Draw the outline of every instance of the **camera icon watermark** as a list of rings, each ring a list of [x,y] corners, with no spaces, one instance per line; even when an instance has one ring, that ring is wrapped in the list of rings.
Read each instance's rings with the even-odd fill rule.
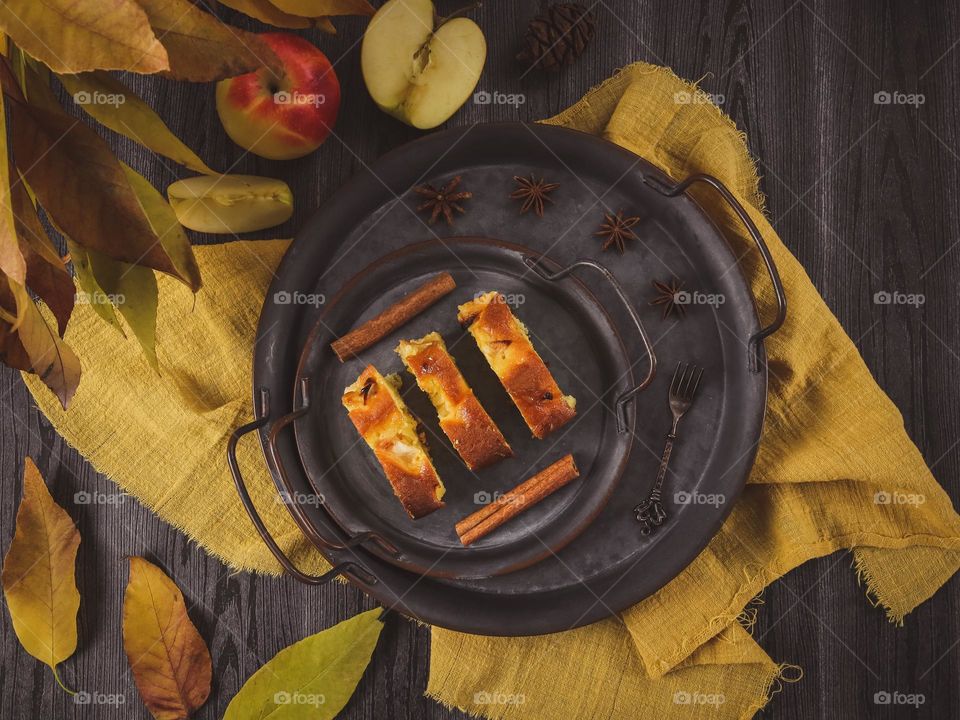
[[[718,307],[724,304],[726,300],[725,295],[718,293],[711,294],[698,291],[691,292],[682,290],[674,293],[673,300],[675,304],[687,306],[696,305],[704,305],[714,307]]]
[[[93,292],[77,291],[75,294],[75,304],[82,305],[106,305],[111,304],[115,306],[121,305],[125,303],[125,295],[121,293],[111,294],[107,294],[99,290]]]
[[[292,493],[286,490],[281,490],[277,497],[277,502],[286,505],[309,505],[318,507],[325,504],[325,495],[317,493],[304,493],[297,491]]]
[[[881,490],[874,494],[874,503],[880,505],[912,505],[917,506],[925,503],[925,495],[918,493],[907,493],[899,491],[894,491],[890,492]]]
[[[916,708],[925,703],[925,695],[921,693],[905,693],[895,690],[893,691],[879,691],[874,694],[873,699],[874,704],[879,705],[886,705],[909,706]]]
[[[682,105],[699,105],[706,104],[723,105],[725,102],[725,95],[718,93],[708,93],[700,90],[694,92],[686,91],[679,91],[674,94],[673,99],[675,104]]]
[[[326,703],[325,695],[313,693],[278,691],[273,695],[273,701],[275,705],[293,705],[318,707]]]
[[[123,493],[105,493],[96,490],[92,491],[79,491],[74,494],[74,503],[78,505],[119,505],[125,502],[127,496]]]
[[[484,90],[473,93],[473,102],[477,105],[508,105],[518,107],[526,103],[526,95],[519,93],[504,93],[497,91],[491,92]]]
[[[279,91],[273,94],[273,100],[275,104],[282,105],[295,105],[299,106],[310,105],[317,107],[326,103],[326,97],[322,94],[310,94],[298,92]]]
[[[873,302],[877,305],[900,305],[918,308],[925,304],[925,295],[920,293],[906,293],[899,291],[892,291],[881,290],[873,294]]]
[[[92,92],[84,90],[73,93],[73,99],[76,104],[82,106],[90,106],[94,105],[105,106],[109,106],[117,108],[126,103],[126,96],[121,93],[108,93],[97,91]]]
[[[525,694],[521,693],[507,693],[500,691],[479,691],[474,694],[474,703],[485,705],[519,705],[525,703]]]
[[[82,691],[78,691],[73,697],[73,702],[78,705],[112,705],[117,706],[125,703],[125,695],[121,693],[107,693]]]
[[[474,494],[474,503],[481,506],[487,505],[493,502],[499,502],[505,505],[522,505],[525,501],[522,496],[516,495],[508,495],[499,491],[491,492],[485,490],[481,490]]]
[[[875,93],[873,100],[874,104],[881,105],[911,105],[916,108],[925,103],[925,95],[921,93],[906,93],[899,91],[889,91],[883,90]]]
[[[673,497],[674,503],[678,505],[706,505],[718,507],[726,503],[726,498],[724,494],[720,493],[703,493],[696,491],[676,491]]]
[[[725,695],[721,693],[704,693],[700,691],[691,691],[677,690],[673,696],[673,703],[679,705],[709,705],[718,706],[725,703]]]
[[[305,305],[317,308],[323,305],[326,300],[325,295],[321,293],[306,293],[298,291],[291,292],[287,291],[276,291],[273,296],[273,302],[278,305]]]
[[[497,303],[502,302],[507,305],[516,307],[526,304],[526,296],[521,293],[499,293],[492,298],[492,302]],[[474,301],[487,293],[481,291],[474,294]]]

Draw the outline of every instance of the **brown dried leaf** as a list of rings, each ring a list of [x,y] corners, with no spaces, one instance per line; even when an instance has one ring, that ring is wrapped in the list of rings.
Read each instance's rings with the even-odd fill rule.
[[[9,170],[9,165],[5,158],[9,157],[7,142],[7,131],[3,96],[0,92],[0,272],[4,273],[19,283],[24,284],[26,277],[26,262],[18,242],[10,193],[11,176]]]
[[[21,318],[18,324],[12,324],[5,319],[0,322],[0,362],[14,368],[37,375],[58,398],[66,410],[80,381],[81,369],[78,357],[49,325],[24,287],[5,277],[0,275],[0,309],[8,316],[12,308]]]
[[[62,112],[42,108],[12,100],[13,120],[12,139],[18,167],[52,220],[76,243],[101,252],[115,259],[156,269],[171,275],[194,287],[194,280],[180,272],[160,243],[122,167],[104,141],[88,126]]]
[[[148,16],[150,23],[161,39],[168,52],[170,63],[169,75],[175,79],[197,82],[211,82],[244,74],[266,66],[280,73],[280,64],[275,54],[259,36],[228,25],[212,15],[197,8],[188,0],[137,0]]]
[[[377,10],[366,0],[271,0],[279,9],[287,13],[308,17],[358,15],[373,16]]]
[[[99,69],[127,70],[142,73],[155,73],[169,69],[168,53],[154,34],[146,15],[134,0],[5,0],[0,6],[0,28],[10,36],[19,47],[57,72],[73,73]]]
[[[75,580],[75,565],[80,536],[71,518],[52,498],[39,471],[31,458],[25,459],[22,499],[17,514],[15,535],[3,563],[2,586],[14,629],[21,644],[28,653],[50,667],[61,686],[56,666],[74,654],[77,644],[77,616],[80,600]]]
[[[19,177],[11,189],[11,195],[16,229],[26,262],[26,285],[48,305],[57,321],[59,336],[63,336],[74,307],[76,294],[73,280],[63,261],[59,256],[39,218],[25,183]]]
[[[124,597],[123,618],[123,638],[125,651],[138,688],[151,714],[158,720],[181,720],[188,717],[206,701],[210,691],[212,668],[210,655],[206,645],[188,616],[182,592],[162,570],[141,557],[131,557],[130,562],[130,576]]]

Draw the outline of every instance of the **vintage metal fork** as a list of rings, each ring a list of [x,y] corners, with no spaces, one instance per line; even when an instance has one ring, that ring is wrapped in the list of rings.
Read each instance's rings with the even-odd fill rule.
[[[676,438],[679,421],[691,406],[704,370],[688,363],[678,363],[669,390],[669,403],[673,418],[672,428],[667,438],[655,484],[648,498],[634,508],[637,521],[642,524],[641,533],[648,536],[665,521],[667,514],[661,499],[662,486],[667,473],[668,465]]]

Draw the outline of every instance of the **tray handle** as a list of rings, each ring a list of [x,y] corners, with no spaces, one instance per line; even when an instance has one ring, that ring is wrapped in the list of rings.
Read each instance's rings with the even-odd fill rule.
[[[702,183],[712,187],[727,203],[744,225],[761,255],[773,285],[777,303],[777,313],[775,319],[750,337],[748,341],[748,359],[749,369],[753,372],[760,372],[760,351],[764,339],[778,330],[785,320],[787,307],[785,294],[778,270],[771,254],[759,230],[742,205],[724,184],[714,176],[703,174],[694,174],[672,186],[651,175],[644,175],[644,182],[654,190],[667,197],[675,197],[683,193],[693,184]]]
[[[260,389],[260,404],[255,409],[255,416],[254,420],[237,428],[231,435],[227,443],[227,458],[237,491],[248,515],[268,548],[287,573],[303,583],[313,585],[324,585],[339,575],[351,574],[365,584],[375,584],[378,580],[363,568],[351,561],[339,563],[330,570],[320,575],[310,575],[299,570],[286,555],[273,538],[259,514],[246,488],[236,455],[237,445],[242,437],[265,426],[269,422],[270,408],[269,391],[265,388]]]
[[[523,254],[523,262],[540,277],[549,281],[555,281],[565,278],[578,268],[589,268],[601,273],[611,285],[618,297],[626,308],[641,338],[649,361],[647,374],[640,383],[620,394],[615,401],[618,433],[622,434],[627,432],[626,404],[651,383],[655,375],[657,363],[653,345],[634,307],[623,289],[610,270],[598,262],[588,259],[580,259],[564,268],[552,273],[542,266],[537,258]]]

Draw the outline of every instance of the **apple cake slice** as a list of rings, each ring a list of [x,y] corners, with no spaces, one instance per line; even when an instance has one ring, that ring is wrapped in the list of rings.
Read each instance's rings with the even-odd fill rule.
[[[503,458],[513,456],[512,450],[497,426],[477,399],[450,355],[442,337],[435,331],[417,340],[403,340],[396,350],[409,371],[414,375],[420,388],[427,394],[438,413],[440,427],[447,436],[468,468],[475,470],[488,466]]]
[[[345,389],[342,402],[357,430],[373,451],[381,465],[396,495],[409,515],[414,519],[422,517],[443,506],[444,487],[434,467],[417,423],[398,392],[401,382],[398,375],[382,376],[373,365],[368,365],[354,383]]]
[[[526,328],[515,316],[500,293],[492,290],[459,307],[458,320],[468,328],[486,359],[524,418],[534,437],[542,439],[571,420],[576,414],[576,399],[563,394],[546,365],[532,345]]]

